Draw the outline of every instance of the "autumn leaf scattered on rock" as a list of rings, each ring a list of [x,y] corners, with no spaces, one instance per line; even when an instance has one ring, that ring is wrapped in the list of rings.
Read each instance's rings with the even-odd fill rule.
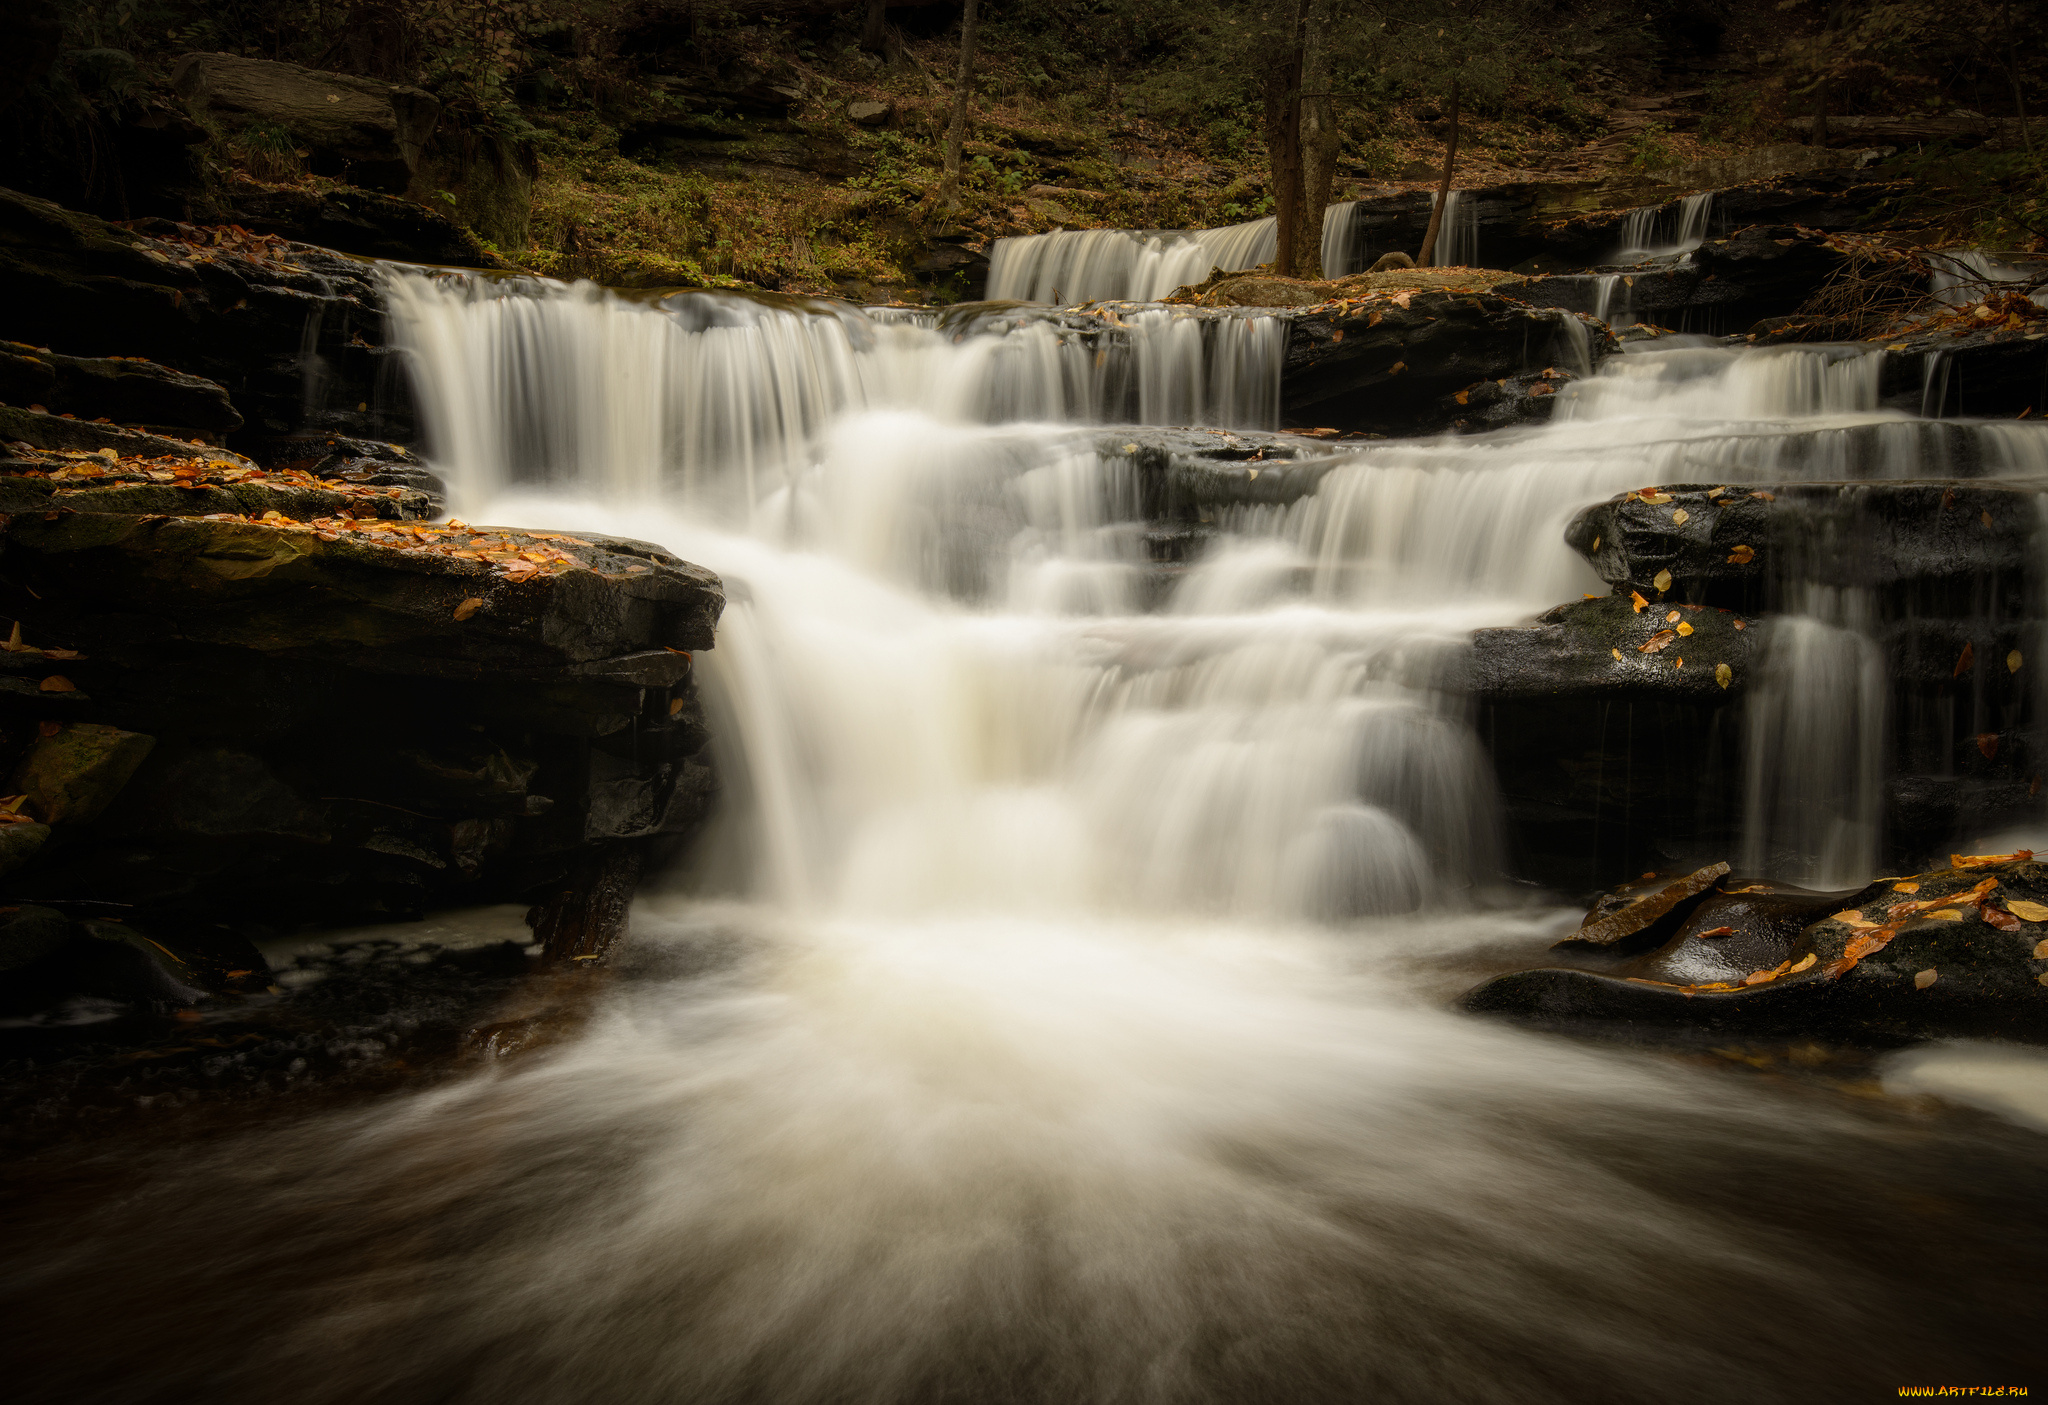
[[[1673,524],[1682,526],[1690,518],[1688,513],[1685,509],[1681,508],[1675,510],[1673,514]]]
[[[2006,908],[2015,915],[2029,922],[2041,922],[2048,919],[2048,906],[2027,900],[2008,898]]]
[[[1652,581],[1660,595],[1668,591],[1672,585],[1673,579],[1668,569],[1659,571]]]
[[[1676,627],[1677,634],[1681,636],[1690,636],[1695,632],[1693,626],[1687,622],[1681,622]]]
[[[472,617],[482,608],[483,602],[480,598],[471,597],[463,600],[455,608],[453,612],[454,619],[458,621],[464,621]]]
[[[1976,869],[2032,860],[2035,853],[2029,849],[2019,849],[2007,854],[1969,855],[1950,854],[1951,867],[1959,869]]]
[[[1952,672],[1952,678],[1959,678],[1970,669],[1974,661],[1974,651],[1972,643],[1966,641]]]
[[[1703,931],[1697,934],[1700,938],[1715,938],[1733,935],[1737,932],[1734,927],[1726,925]]]
[[[1739,544],[1732,548],[1727,560],[1728,564],[1748,564],[1753,560],[1755,554],[1752,548],[1747,545]]]
[[[1923,990],[1935,984],[1938,977],[1936,969],[1928,968],[1917,973],[1914,978],[1915,988]]]
[[[2023,656],[2020,650],[2014,648],[2006,657],[2006,664],[2010,673],[2017,673],[2022,666],[2024,661]]]
[[[1633,608],[1636,613],[1640,613],[1647,608],[1648,602],[1638,591],[1631,591],[1630,598],[1633,603]]]
[[[1725,663],[1720,663],[1716,665],[1714,674],[1716,681],[1723,690],[1727,689],[1732,681],[1732,669]]]
[[[1995,759],[1999,749],[2000,741],[1999,735],[1994,732],[1979,733],[1974,739],[1978,750],[1988,760]]]
[[[1677,638],[1674,630],[1662,629],[1653,634],[1647,642],[1636,646],[1638,652],[1651,653],[1660,652]]]
[[[1919,891],[1921,886],[1918,882],[1902,881],[1893,884],[1893,890],[1898,892],[1911,894]]]
[[[43,679],[40,684],[40,691],[47,692],[76,692],[76,686],[69,679],[62,676],[53,674]]]

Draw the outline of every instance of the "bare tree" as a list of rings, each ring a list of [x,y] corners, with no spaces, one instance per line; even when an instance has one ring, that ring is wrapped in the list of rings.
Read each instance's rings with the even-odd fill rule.
[[[865,19],[859,42],[860,47],[865,51],[879,55],[886,55],[886,22],[887,0],[867,0]]]
[[[1332,0],[1297,0],[1285,58],[1269,75],[1267,101],[1267,137],[1272,170],[1270,186],[1276,214],[1275,272],[1282,276],[1322,277],[1321,253],[1322,217],[1332,187],[1338,138],[1331,87],[1331,56],[1328,42]]]
[[[939,209],[949,215],[960,206],[960,174],[969,106],[977,38],[977,0],[964,0],[961,34],[959,65],[950,125],[945,146],[943,173],[939,196]]]
[[[1449,83],[1447,104],[1449,129],[1444,161],[1434,206],[1417,261],[1418,266],[1430,266],[1438,262],[1436,254],[1453,177],[1459,136],[1459,82],[1454,76]]]

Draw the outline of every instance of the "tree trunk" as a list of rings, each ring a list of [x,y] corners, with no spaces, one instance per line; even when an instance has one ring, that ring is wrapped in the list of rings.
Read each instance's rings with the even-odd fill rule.
[[[1457,79],[1453,78],[1448,92],[1449,130],[1445,158],[1434,207],[1417,262],[1418,266],[1431,266],[1437,263],[1436,253],[1448,198],[1452,185],[1459,135],[1459,92]]]
[[[542,949],[543,964],[553,966],[601,960],[626,930],[628,913],[641,871],[641,845],[632,841],[620,841],[580,859],[566,876],[529,910],[526,919]]]
[[[1300,51],[1296,49],[1269,74],[1267,102],[1267,139],[1271,171],[1270,187],[1276,223],[1274,269],[1278,276],[1293,276],[1295,268],[1296,230],[1300,220],[1301,154]]]
[[[1300,173],[1296,187],[1298,216],[1294,231],[1294,266],[1299,277],[1318,279],[1327,276],[1322,260],[1324,214],[1332,191],[1339,138],[1332,95],[1331,57],[1327,40],[1332,0],[1302,0],[1301,96],[1298,124]]]
[[[887,0],[868,0],[864,24],[859,43],[860,48],[868,52],[886,57],[886,20]]]
[[[952,214],[960,205],[959,184],[977,38],[977,0],[964,0],[959,65],[951,119],[944,155],[944,170],[939,198],[941,213]]]

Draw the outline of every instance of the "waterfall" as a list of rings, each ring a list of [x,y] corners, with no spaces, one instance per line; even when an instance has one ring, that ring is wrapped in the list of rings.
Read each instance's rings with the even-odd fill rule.
[[[1452,190],[1445,193],[1442,199],[1442,216],[1434,249],[1433,263],[1439,266],[1456,267],[1481,267],[1478,203],[1469,191]]]
[[[1638,208],[1629,212],[1622,222],[1618,250],[1608,259],[1609,263],[1633,263],[1654,260],[1667,261],[1684,256],[1704,243],[1711,226],[1714,193],[1706,192],[1663,205]]]
[[[842,304],[820,301],[793,307],[725,294],[693,293],[640,301],[588,285],[388,270],[385,285],[397,344],[408,353],[436,452],[459,493],[484,500],[510,486],[549,484],[657,497],[745,514],[813,462],[816,436],[850,412],[920,406],[946,422],[1114,421],[1271,427],[1277,420],[1282,326],[1258,314],[1199,317],[1166,309],[1137,309],[1091,338],[1038,319],[998,319],[956,343],[936,328],[899,315],[874,320]]]
[[[1184,231],[1084,230],[1009,237],[998,240],[991,256],[988,298],[1068,305],[1105,300],[1157,301],[1177,288],[1206,280],[1213,268],[1234,271],[1252,268],[1274,260],[1277,221],[1269,217],[1212,229]],[[1321,251],[1326,278],[1356,272],[1356,202],[1340,202],[1325,209]]]

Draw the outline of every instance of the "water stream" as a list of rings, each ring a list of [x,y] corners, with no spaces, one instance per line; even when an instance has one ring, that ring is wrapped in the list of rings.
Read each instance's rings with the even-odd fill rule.
[[[1612,359],[1539,430],[1339,449],[1318,490],[1293,503],[1220,509],[1194,566],[1166,574],[1146,553],[1135,449],[1102,423],[1273,423],[1281,326],[1141,314],[1115,349],[1090,350],[1041,319],[954,330],[823,305],[772,307],[701,295],[655,299],[389,270],[392,316],[458,516],[650,538],[723,574],[732,603],[698,675],[719,741],[723,807],[690,866],[641,899],[619,977],[584,1034],[558,1050],[422,1094],[195,1149],[23,1258],[21,1329],[66,1356],[72,1399],[117,1397],[126,1372],[226,1401],[1128,1402],[1818,1400],[2011,1369],[2021,1353],[1993,1326],[2038,1297],[2022,1235],[1962,1213],[1925,1230],[1893,1208],[1967,1180],[1981,1196],[2037,1203],[2041,1180],[1998,1127],[1930,1145],[1903,1112],[1478,1022],[1443,1008],[1487,964],[1534,955],[1575,913],[1505,890],[1496,783],[1450,669],[1473,627],[1514,623],[1600,584],[1560,537],[1578,507],[1645,483],[1933,476],[1970,467],[2048,479],[2048,439],[2031,426],[1937,425],[1877,410],[1876,357],[1838,349],[1665,345]],[[1831,599],[1781,639],[1784,683],[1753,723],[1803,771],[1761,762],[1759,848],[1848,883],[1865,875],[1868,747],[1814,730],[1844,710],[1880,729],[1851,601]],[[87,1306],[110,1338],[81,1355],[35,1325]]]

